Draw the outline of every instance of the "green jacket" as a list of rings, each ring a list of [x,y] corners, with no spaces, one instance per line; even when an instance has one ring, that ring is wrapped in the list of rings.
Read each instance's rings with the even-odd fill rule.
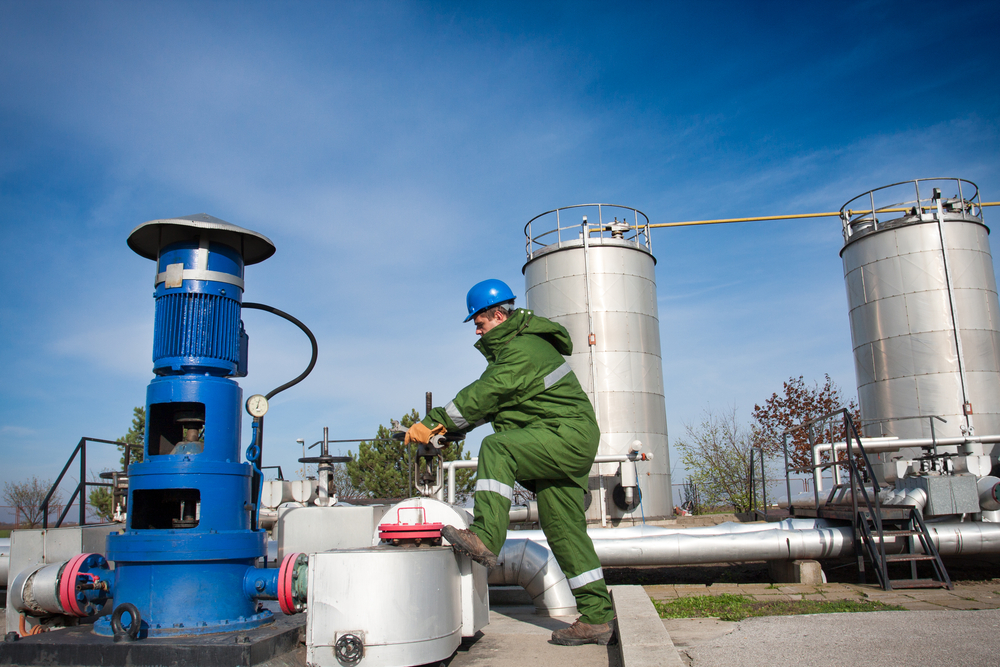
[[[429,427],[441,422],[449,432],[465,432],[490,421],[497,433],[512,429],[530,429],[535,431],[569,477],[585,489],[600,437],[592,404],[563,356],[572,354],[572,342],[565,327],[524,309],[516,309],[508,319],[482,336],[475,345],[490,363],[479,379],[466,387],[444,408],[434,408],[422,422]]]

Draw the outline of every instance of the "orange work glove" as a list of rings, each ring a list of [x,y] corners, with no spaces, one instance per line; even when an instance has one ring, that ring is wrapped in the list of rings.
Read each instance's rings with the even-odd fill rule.
[[[409,428],[404,438],[404,444],[409,444],[413,442],[420,444],[429,444],[431,437],[435,435],[444,434],[447,432],[444,425],[439,424],[431,430],[420,422],[418,422]]]

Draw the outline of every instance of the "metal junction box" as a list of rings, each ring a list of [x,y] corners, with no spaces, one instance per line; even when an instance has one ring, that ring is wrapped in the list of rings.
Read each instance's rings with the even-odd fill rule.
[[[928,501],[923,511],[926,516],[934,516],[981,512],[977,488],[977,478],[973,475],[931,475],[923,476],[906,477],[896,481],[896,489],[922,489],[927,493]]]

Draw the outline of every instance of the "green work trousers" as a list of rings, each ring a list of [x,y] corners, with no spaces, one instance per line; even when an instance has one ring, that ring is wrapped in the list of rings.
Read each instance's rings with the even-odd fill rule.
[[[555,457],[567,451],[566,446],[553,431],[545,428],[505,430],[486,437],[480,448],[474,507],[474,520],[470,528],[494,554],[498,555],[506,539],[514,482],[518,481],[536,493],[541,526],[553,554],[570,584],[583,623],[598,624],[609,622],[614,615],[610,597],[592,541],[588,535],[584,507],[584,490],[561,469]]]

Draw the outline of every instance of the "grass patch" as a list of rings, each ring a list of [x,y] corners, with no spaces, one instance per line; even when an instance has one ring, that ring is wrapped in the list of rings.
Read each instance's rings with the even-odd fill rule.
[[[0,538],[5,538],[10,537],[11,530],[7,529],[3,529],[1,530],[0,531]]]
[[[691,596],[669,601],[652,600],[660,618],[679,618],[716,617],[726,621],[739,621],[749,617],[809,614],[905,610],[898,605],[890,605],[877,601],[831,600],[759,601],[744,595],[732,594],[722,594],[714,596]]]

